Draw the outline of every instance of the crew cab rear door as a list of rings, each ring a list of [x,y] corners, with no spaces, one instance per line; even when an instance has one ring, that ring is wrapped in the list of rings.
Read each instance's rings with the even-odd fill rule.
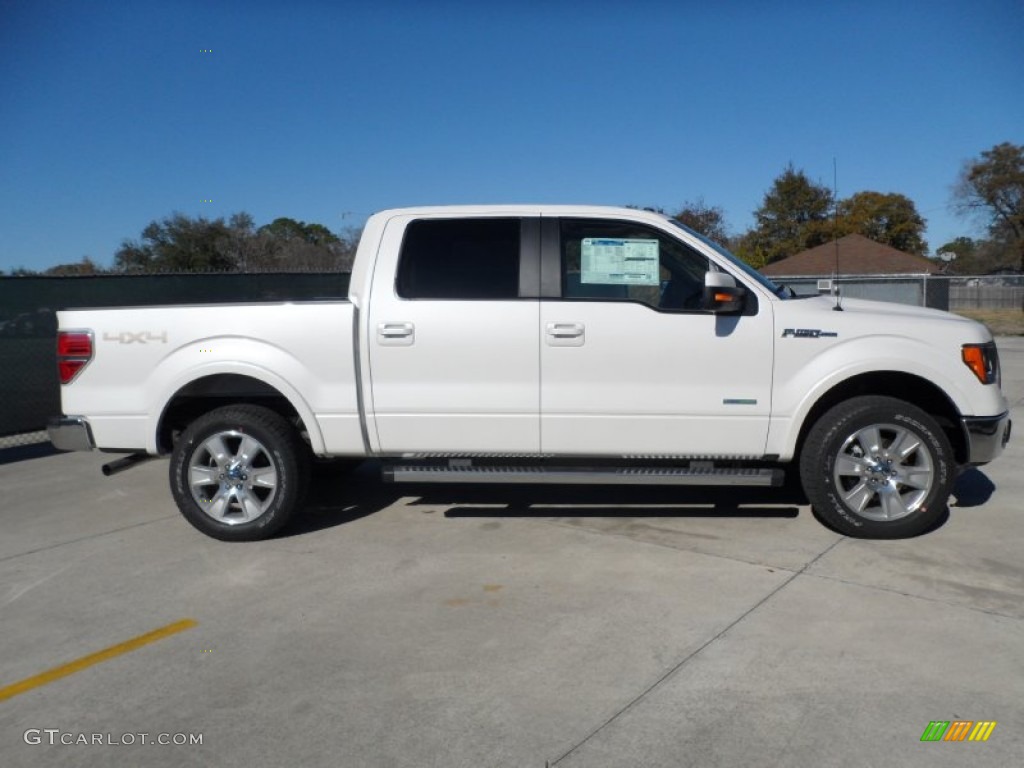
[[[765,449],[771,404],[773,325],[771,301],[750,291],[743,314],[722,315],[701,308],[707,270],[729,270],[664,229],[619,218],[544,218],[543,223],[544,296],[541,306],[541,415],[542,451],[550,454],[664,458],[761,457]]]
[[[540,449],[539,416],[539,300],[539,218],[493,215],[475,217],[441,218],[408,214],[393,218],[385,227],[374,271],[365,341],[368,347],[372,388],[367,406],[368,426],[379,442],[374,448],[385,455],[538,453]]]

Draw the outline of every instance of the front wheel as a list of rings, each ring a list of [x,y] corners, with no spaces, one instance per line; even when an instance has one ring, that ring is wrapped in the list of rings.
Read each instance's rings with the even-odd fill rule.
[[[188,426],[174,446],[170,464],[170,485],[176,503],[186,520],[206,535],[225,541],[253,541],[267,538],[278,532],[297,512],[305,495],[309,472],[308,452],[296,430],[279,414],[261,406],[237,405],[217,409],[206,414]]]
[[[855,537],[885,539],[915,536],[932,529],[945,513],[955,476],[951,445],[933,417],[909,403],[890,397],[863,396],[840,403],[824,414],[810,430],[801,452],[800,473],[805,493],[818,514],[839,532]]]

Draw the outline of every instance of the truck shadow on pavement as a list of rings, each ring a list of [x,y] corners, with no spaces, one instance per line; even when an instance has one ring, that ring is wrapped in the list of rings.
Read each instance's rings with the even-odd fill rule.
[[[49,457],[61,453],[48,442],[38,442],[30,444],[5,447],[0,447],[0,465],[10,464],[29,460]]]
[[[793,477],[780,487],[757,488],[733,486],[620,486],[485,484],[444,483],[440,484],[392,484],[381,481],[379,462],[371,460],[357,466],[315,472],[303,514],[283,532],[283,536],[300,535],[348,523],[384,510],[405,498],[407,506],[431,515],[443,509],[444,517],[489,519],[542,517],[591,518],[797,518],[808,501]],[[974,468],[965,470],[956,481],[953,494],[956,509],[984,505],[996,488],[986,474]],[[941,528],[948,519],[948,510],[928,532]],[[821,518],[810,509],[810,513],[822,522]]]
[[[718,518],[751,517],[794,518],[799,514],[798,504],[805,503],[800,492],[785,488],[660,486],[507,485],[439,485],[431,487],[417,487],[418,498],[410,506],[429,505],[450,507],[444,512],[448,518],[487,517],[671,517]]]
[[[385,483],[380,479],[380,464],[374,461],[368,461],[351,471],[317,472],[313,478],[302,515],[283,532],[284,536],[299,535],[345,524],[383,510],[405,498],[408,506],[432,515],[441,507],[446,518],[574,517],[657,518],[732,518],[743,517],[796,518],[807,501],[799,487],[793,484],[772,488],[716,486],[620,486],[485,484],[443,483],[439,484]]]
[[[976,468],[968,468],[961,473],[954,484],[953,495],[956,499],[955,508],[960,508],[980,506],[988,501],[996,490],[996,486],[982,471]]]

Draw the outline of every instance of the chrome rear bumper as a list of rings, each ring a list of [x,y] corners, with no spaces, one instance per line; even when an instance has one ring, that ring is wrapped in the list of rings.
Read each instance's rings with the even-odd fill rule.
[[[66,451],[85,451],[95,449],[95,443],[88,422],[82,417],[58,417],[50,420],[47,427],[48,437],[56,449]]]

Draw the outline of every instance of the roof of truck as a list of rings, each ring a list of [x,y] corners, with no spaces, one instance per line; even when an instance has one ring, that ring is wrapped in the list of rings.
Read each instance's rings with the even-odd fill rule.
[[[383,210],[374,215],[387,217],[409,215],[422,216],[426,215],[449,216],[480,215],[557,215],[561,216],[576,215],[605,215],[628,216],[642,219],[665,220],[665,215],[645,210],[616,206],[549,204],[518,204],[449,205],[408,207]]]

